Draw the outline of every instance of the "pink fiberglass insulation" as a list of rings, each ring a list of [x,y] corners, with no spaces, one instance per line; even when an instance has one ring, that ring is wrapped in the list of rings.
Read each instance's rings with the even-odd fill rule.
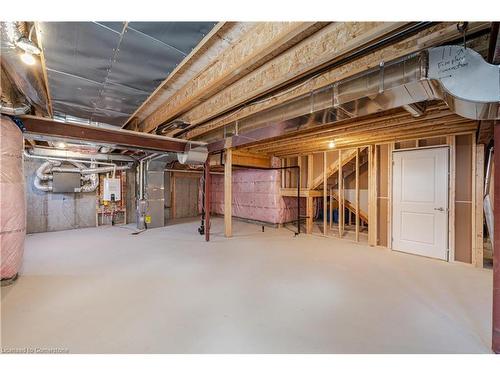
[[[1,116],[0,119],[0,279],[8,279],[14,277],[19,270],[22,261],[26,228],[25,217],[25,204],[24,181],[22,159],[24,144],[22,133],[12,120],[7,117]]]
[[[234,170],[232,174],[232,215],[236,217],[253,220],[277,224],[289,222],[296,220],[297,216],[297,198],[293,197],[282,197],[280,194],[280,181],[281,171],[277,170]],[[211,212],[217,214],[224,214],[224,176],[215,174],[211,176]],[[305,215],[305,198],[301,198],[301,215]],[[199,202],[201,209],[201,194]]]

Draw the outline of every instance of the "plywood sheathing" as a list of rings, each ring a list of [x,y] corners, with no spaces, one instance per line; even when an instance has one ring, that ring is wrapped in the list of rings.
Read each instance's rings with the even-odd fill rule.
[[[455,188],[455,260],[467,263],[472,263],[472,169],[472,134],[456,136],[455,151],[456,149],[455,164],[455,175],[456,177]]]
[[[475,219],[473,231],[475,261],[474,265],[479,268],[483,268],[483,230],[484,220],[483,201],[484,179],[484,162],[485,152],[484,145],[479,144],[476,146],[475,169],[475,192],[474,199]]]
[[[377,152],[378,156],[377,161],[377,218],[377,245],[388,247],[388,240],[387,238],[389,230],[388,220],[390,215],[389,204],[389,161],[391,157],[388,144],[383,144],[381,145],[377,145]]]
[[[295,78],[299,75],[303,66],[309,67],[319,58],[328,57],[331,62],[365,43],[368,36],[380,35],[383,24],[377,23],[353,23],[334,24],[325,28],[316,34],[310,37],[286,53],[275,59],[212,98],[183,117],[191,123],[201,125],[184,134],[186,138],[193,138],[250,115],[273,107],[371,68],[378,66],[381,61],[389,61],[426,48],[459,38],[461,34],[456,30],[456,23],[441,23],[402,41],[373,52],[365,56],[317,75],[294,88],[275,96],[269,100],[247,106],[225,115],[220,118],[208,119],[242,103],[268,90],[287,79]],[[489,22],[471,22],[469,26],[469,32],[481,30],[489,27]]]
[[[259,67],[282,52],[326,25],[326,23],[300,22],[266,22],[264,23],[256,23],[228,47],[210,64],[195,77],[188,82],[144,120],[143,127],[145,131],[150,131],[162,123],[167,122],[205,100],[245,75]]]

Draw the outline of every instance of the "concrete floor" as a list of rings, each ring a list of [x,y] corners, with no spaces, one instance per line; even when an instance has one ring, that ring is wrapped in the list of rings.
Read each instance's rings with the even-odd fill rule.
[[[196,231],[198,220],[151,230],[133,237],[129,228],[105,227],[36,234],[27,236],[25,260],[21,276],[15,284],[1,289],[1,335],[3,348],[67,349],[71,353],[490,353],[492,272],[459,264],[452,264],[335,239],[304,235],[294,238],[289,229],[267,229],[263,234],[258,226],[237,221],[233,223],[235,236],[228,240],[222,237],[222,220],[215,219],[212,230],[212,241],[206,244]]]

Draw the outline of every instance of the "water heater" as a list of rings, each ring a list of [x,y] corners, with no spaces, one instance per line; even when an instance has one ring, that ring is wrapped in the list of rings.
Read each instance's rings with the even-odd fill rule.
[[[118,178],[104,178],[103,191],[103,200],[106,201],[120,201],[121,199],[121,180]]]

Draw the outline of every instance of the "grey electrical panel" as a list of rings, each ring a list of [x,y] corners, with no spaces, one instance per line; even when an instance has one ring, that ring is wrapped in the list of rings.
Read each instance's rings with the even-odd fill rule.
[[[53,172],[53,179],[52,184],[54,193],[69,193],[69,192],[73,193],[75,190],[75,188],[80,188],[81,184],[80,183],[80,173],[62,172]]]

